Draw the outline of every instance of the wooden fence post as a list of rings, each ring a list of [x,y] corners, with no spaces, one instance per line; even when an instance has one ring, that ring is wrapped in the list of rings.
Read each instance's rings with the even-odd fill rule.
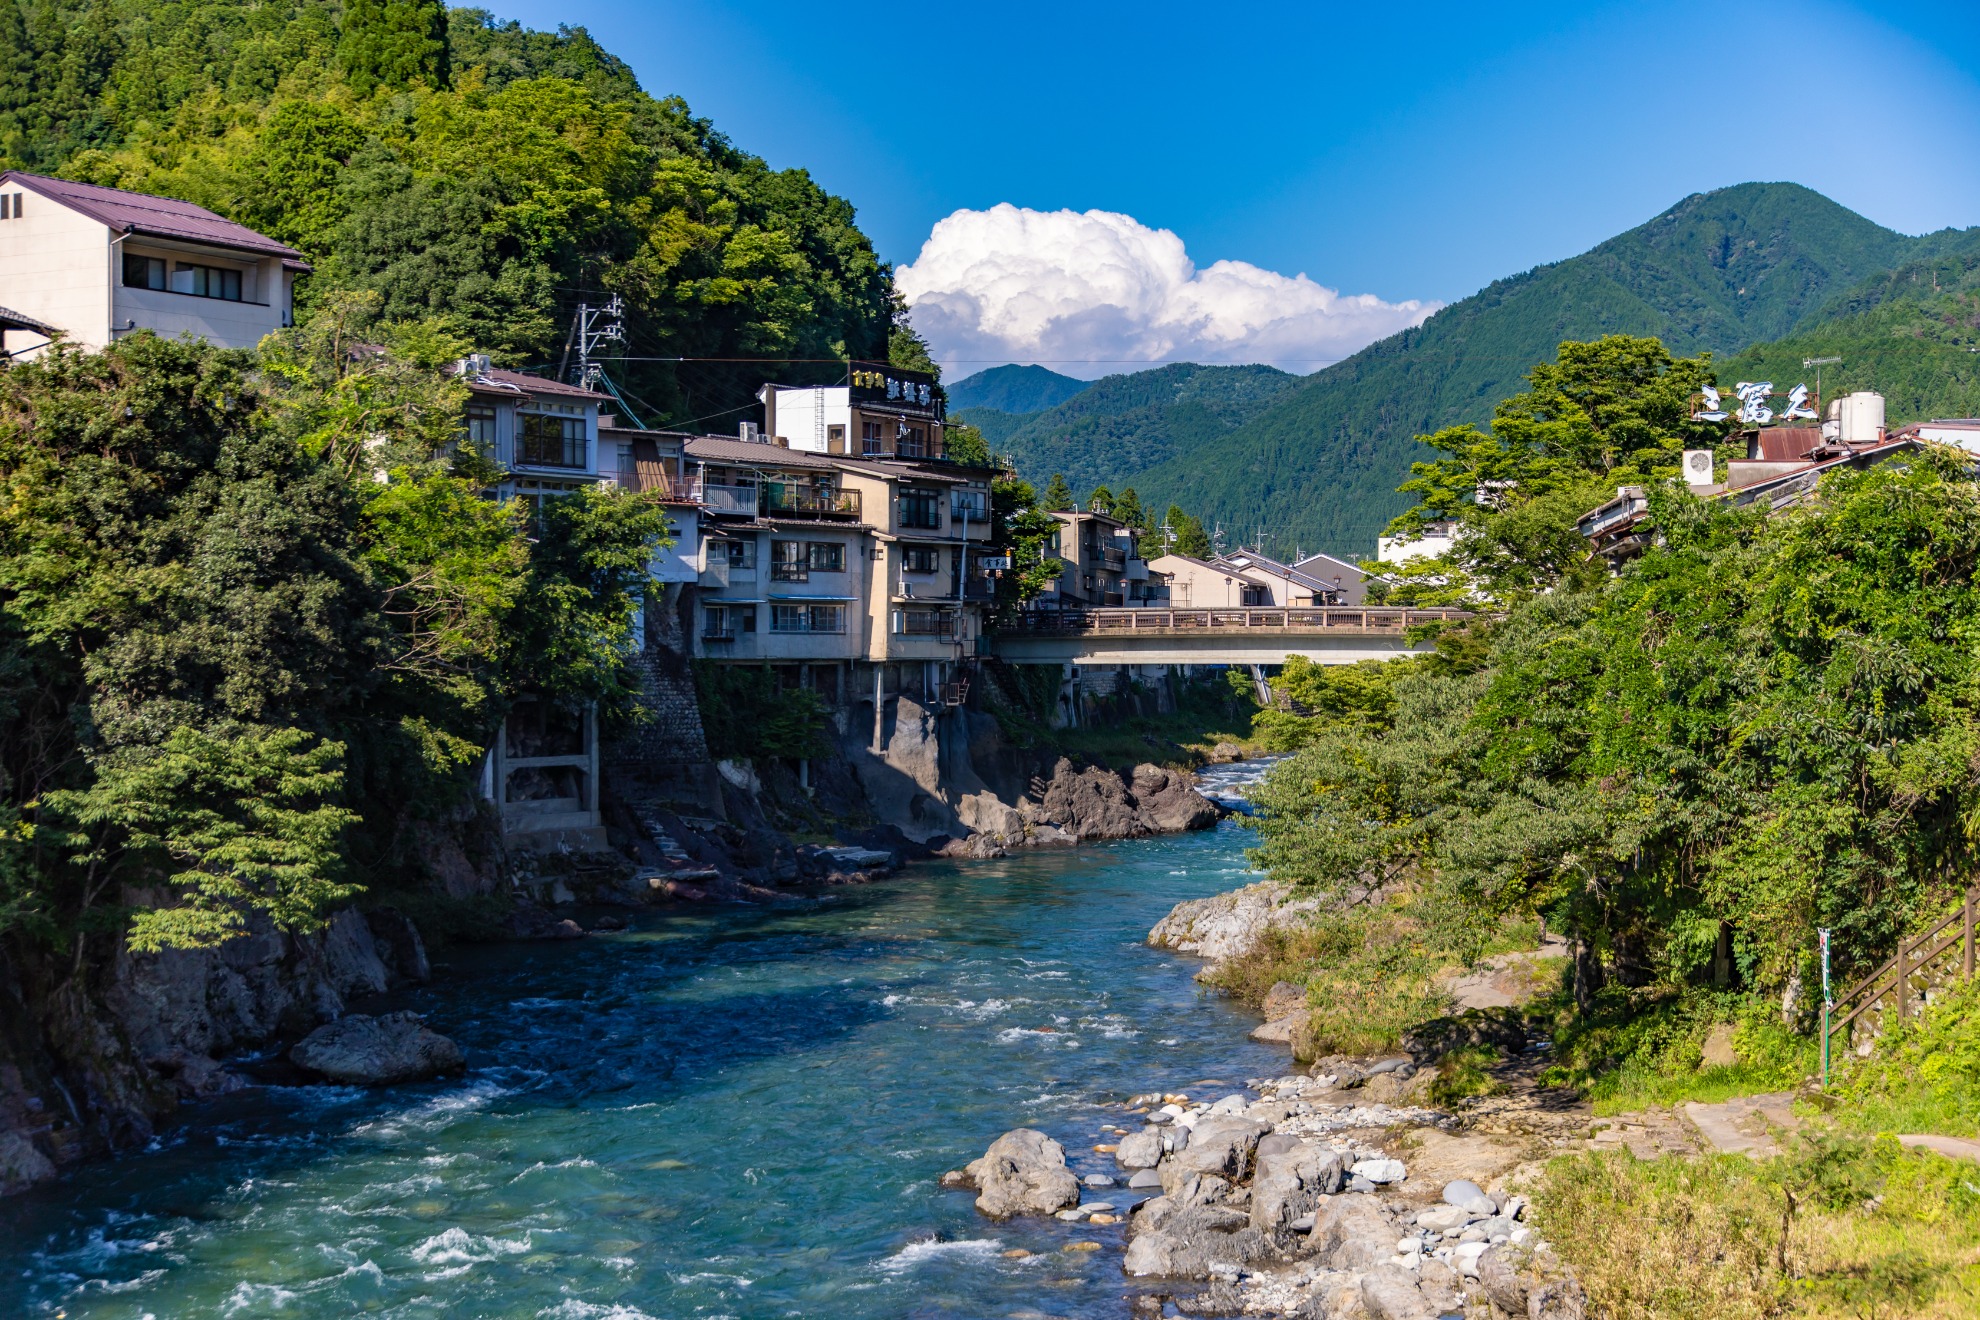
[[[1908,1015],[1908,980],[1906,964],[1907,941],[1902,935],[1897,946],[1894,965],[1895,973],[1896,1014],[1900,1024]]]
[[[1963,916],[1963,979],[1970,981],[1975,975],[1976,896],[1980,891],[1970,887],[1965,896]]]

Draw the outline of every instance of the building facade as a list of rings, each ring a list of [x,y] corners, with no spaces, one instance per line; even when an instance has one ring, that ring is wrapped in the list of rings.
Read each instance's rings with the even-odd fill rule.
[[[0,339],[9,355],[33,354],[43,349],[57,332],[70,343],[99,350],[123,335],[146,329],[171,338],[185,333],[227,348],[253,348],[266,334],[292,323],[294,282],[309,270],[299,251],[201,208],[182,201],[13,171],[0,174],[0,299],[8,313]]]
[[[912,462],[945,458],[945,399],[933,376],[880,363],[851,362],[844,385],[813,387],[764,386],[758,396],[764,406],[763,439],[792,450],[845,457]]]

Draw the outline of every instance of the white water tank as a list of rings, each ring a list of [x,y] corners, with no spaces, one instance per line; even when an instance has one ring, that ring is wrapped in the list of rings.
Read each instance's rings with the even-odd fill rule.
[[[1885,400],[1881,394],[1870,391],[1859,391],[1841,397],[1830,406],[1837,424],[1837,440],[1852,447],[1868,447],[1881,443],[1884,437],[1886,417]]]

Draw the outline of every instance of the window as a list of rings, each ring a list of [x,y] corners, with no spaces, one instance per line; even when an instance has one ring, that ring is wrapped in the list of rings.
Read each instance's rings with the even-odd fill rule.
[[[919,458],[924,456],[924,432],[922,428],[910,426],[902,428],[897,441],[897,455],[904,458]]]
[[[180,262],[175,264],[170,280],[171,292],[232,301],[242,301],[242,271]]]
[[[733,640],[735,633],[735,622],[730,606],[707,606],[704,612],[704,622],[703,639],[707,641],[724,641]]]
[[[11,194],[0,194],[0,220],[18,218],[22,215],[22,205],[25,195],[19,191]]]
[[[869,456],[878,455],[884,453],[882,428],[880,423],[872,421],[863,421],[861,425],[862,431],[862,454]]]
[[[497,409],[493,404],[471,403],[467,406],[465,415],[466,438],[470,447],[483,454],[493,454],[496,442]]]
[[[939,551],[932,547],[922,547],[917,546],[903,548],[903,572],[915,574],[933,574],[939,572]]]
[[[845,630],[845,606],[837,604],[800,605],[796,604],[772,604],[771,632],[776,633],[810,633],[843,634]]]
[[[983,523],[988,521],[989,512],[988,495],[984,490],[954,490],[951,495],[951,513],[954,518],[961,519],[966,516],[970,522]]]
[[[585,465],[586,447],[585,425],[582,417],[565,417],[536,413],[522,413],[520,419],[517,461],[528,465],[581,468]]]
[[[711,541],[711,554],[720,560],[725,561],[731,569],[754,569],[756,558],[756,542],[752,538]]]
[[[940,519],[938,498],[935,492],[903,490],[900,495],[900,520],[903,527],[929,529],[940,529]]]
[[[773,540],[772,545],[773,580],[806,581],[813,572],[842,572],[844,568],[844,548],[842,544]]]
[[[846,427],[842,425],[827,425],[827,448],[829,453],[840,454],[845,453]]]
[[[167,289],[167,275],[166,262],[162,259],[127,253],[123,254],[123,284],[127,287],[163,290]]]
[[[782,581],[807,581],[809,577],[809,565],[805,543],[797,541],[773,540],[771,544],[772,579]]]
[[[908,609],[895,611],[893,615],[894,632],[911,636],[946,636],[950,631],[950,617],[946,612],[929,609]]]

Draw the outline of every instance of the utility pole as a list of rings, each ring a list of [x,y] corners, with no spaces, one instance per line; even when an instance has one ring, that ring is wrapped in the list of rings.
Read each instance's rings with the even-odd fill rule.
[[[1817,381],[1816,395],[1819,407],[1826,411],[1826,398],[1822,393],[1820,371],[1821,366],[1840,363],[1843,359],[1839,356],[1826,356],[1828,357],[1808,358],[1803,360],[1803,369],[1815,368]]]
[[[574,334],[578,355],[577,379],[573,383],[588,389],[595,388],[603,377],[603,365],[594,359],[605,343],[625,343],[623,300],[615,293],[603,307],[594,307],[584,302],[578,305],[574,327]]]

